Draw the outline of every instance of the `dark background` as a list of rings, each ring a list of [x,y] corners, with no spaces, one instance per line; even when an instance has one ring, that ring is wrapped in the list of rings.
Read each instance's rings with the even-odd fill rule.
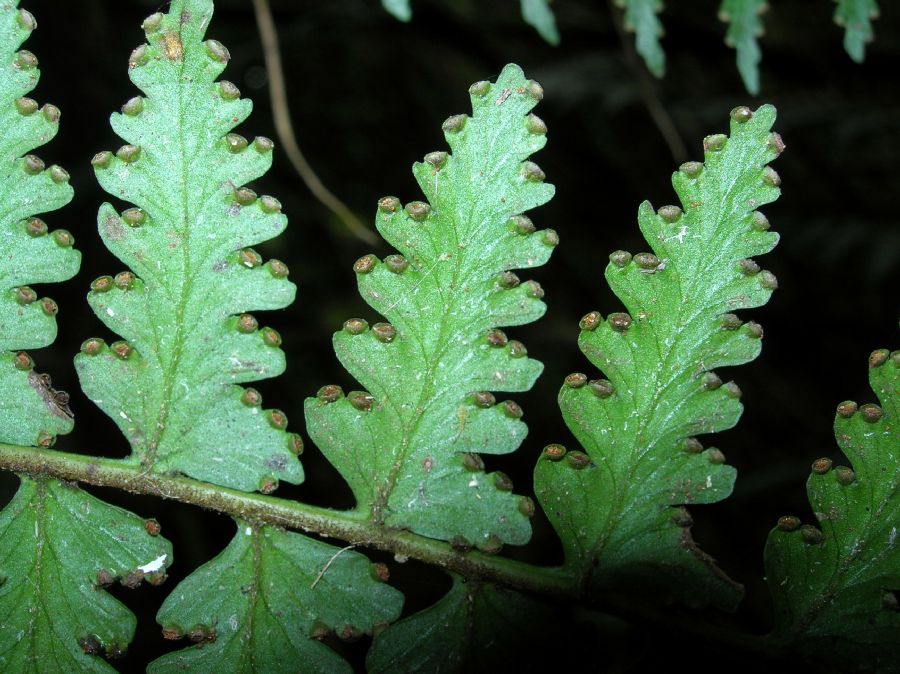
[[[732,577],[747,585],[747,597],[737,615],[713,619],[758,634],[771,627],[771,608],[763,578],[762,549],[775,518],[788,512],[812,519],[803,488],[811,460],[823,455],[841,461],[831,430],[834,407],[841,400],[875,401],[867,383],[866,356],[877,347],[898,348],[900,253],[897,196],[900,192],[899,6],[886,0],[864,65],[854,65],[842,48],[843,32],[832,21],[833,2],[779,2],[766,14],[760,97],[745,93],[713,1],[670,2],[662,16],[669,73],[649,86],[687,145],[689,157],[675,157],[648,113],[646,75],[627,58],[606,2],[558,0],[553,3],[563,45],[551,48],[520,18],[518,1],[414,0],[412,24],[396,22],[375,0],[271,0],[281,39],[293,120],[303,151],[320,176],[368,225],[378,197],[392,193],[404,202],[421,197],[409,168],[428,151],[446,148],[439,125],[450,114],[469,111],[467,85],[496,76],[505,63],[516,62],[546,90],[537,112],[549,125],[548,146],[535,158],[558,189],[553,202],[531,214],[539,227],[555,227],[562,240],[549,265],[532,273],[547,291],[548,315],[534,325],[508,331],[547,367],[532,392],[515,397],[525,409],[531,433],[516,455],[491,459],[488,466],[511,474],[520,493],[531,493],[531,469],[542,447],[551,441],[576,446],[554,403],[562,377],[573,370],[593,372],[576,345],[578,318],[595,307],[605,314],[620,307],[602,279],[608,254],[615,249],[645,250],[636,225],[637,206],[644,198],[659,206],[674,201],[669,175],[683,159],[702,159],[701,138],[728,129],[728,111],[737,104],[775,103],[787,151],[774,165],[783,179],[783,197],[764,209],[783,242],[761,261],[781,282],[769,305],[743,314],[766,327],[765,347],[759,360],[722,376],[735,379],[744,392],[745,412],[738,426],[713,440],[740,472],[734,495],[722,504],[693,508],[695,537]],[[25,46],[40,58],[42,79],[33,97],[57,104],[63,111],[60,135],[38,155],[71,171],[75,202],[46,218],[50,226],[72,230],[85,259],[77,278],[48,292],[61,304],[59,339],[52,348],[33,354],[59,387],[72,392],[76,430],[56,444],[61,449],[110,456],[126,455],[127,444],[112,422],[82,395],[70,360],[86,337],[109,335],[83,299],[91,279],[123,268],[101,244],[94,221],[104,199],[88,161],[96,151],[119,147],[107,117],[137,91],[126,75],[127,54],[144,39],[139,23],[159,5],[142,0],[30,0],[21,4],[37,16],[39,28]],[[326,382],[357,388],[332,354],[330,336],[348,316],[375,317],[357,294],[352,262],[365,252],[390,253],[353,239],[311,196],[280,152],[272,169],[255,187],[280,198],[291,223],[286,235],[257,249],[287,262],[300,291],[293,307],[263,319],[283,334],[289,364],[285,376],[259,385],[268,405],[284,408],[303,437],[302,402]],[[112,591],[140,615],[138,633],[121,671],[140,671],[153,655],[184,644],[164,643],[152,615],[180,579],[223,548],[234,529],[227,517],[178,504],[90,488],[104,499],[158,519],[175,546],[176,562],[164,587]],[[255,101],[255,112],[238,132],[274,137],[266,75],[250,0],[220,0],[209,34],[226,44],[233,58],[224,75]],[[612,670],[642,669],[666,663],[682,637],[651,625],[636,625],[609,642],[581,633]],[[305,485],[281,488],[277,494],[334,507],[352,506],[352,496],[331,467],[308,442]],[[449,586],[442,574],[414,563],[392,564],[393,581],[407,593],[407,612],[425,607]],[[506,552],[539,563],[561,562],[560,545],[540,514],[531,546]],[[694,668],[751,661],[711,642]],[[367,640],[347,649],[352,661],[361,663]],[[15,480],[4,474],[0,486],[10,494]]]

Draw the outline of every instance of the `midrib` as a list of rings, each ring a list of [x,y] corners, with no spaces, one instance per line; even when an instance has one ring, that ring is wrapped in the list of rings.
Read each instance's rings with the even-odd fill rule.
[[[162,401],[156,421],[156,426],[151,435],[153,439],[148,445],[146,462],[148,468],[155,464],[159,448],[166,430],[172,404],[173,392],[185,343],[184,313],[191,291],[193,278],[189,247],[190,237],[190,196],[188,192],[189,178],[189,160],[186,155],[184,86],[177,86],[178,106],[177,125],[181,184],[180,243],[183,263],[182,272],[183,281],[178,302],[175,307],[175,337],[173,341],[173,352],[168,367],[164,369],[164,381]],[[184,61],[182,61],[181,70],[179,74],[179,85],[183,83]],[[157,344],[158,349],[163,345]]]

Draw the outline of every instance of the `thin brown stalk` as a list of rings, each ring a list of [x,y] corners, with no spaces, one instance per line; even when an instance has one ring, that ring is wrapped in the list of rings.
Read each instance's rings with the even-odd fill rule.
[[[623,49],[626,63],[636,78],[640,94],[647,111],[666,143],[675,162],[679,164],[686,162],[689,158],[687,148],[672,119],[658,97],[655,83],[644,66],[640,61],[631,40],[627,34],[622,23],[622,13],[611,0],[609,4],[613,23]]]
[[[372,246],[380,240],[373,231],[362,224],[349,208],[324,185],[301,152],[291,121],[284,76],[277,33],[268,0],[253,0],[253,4],[263,50],[268,77],[271,105],[276,133],[281,145],[298,174],[315,198],[339,218],[351,234]]]

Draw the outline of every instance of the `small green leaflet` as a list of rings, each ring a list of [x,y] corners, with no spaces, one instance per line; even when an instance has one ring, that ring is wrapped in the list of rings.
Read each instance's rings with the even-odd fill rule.
[[[489,583],[463,579],[454,575],[452,588],[437,603],[390,626],[376,637],[367,657],[367,671],[371,674],[401,674],[421,672],[459,672],[516,671],[520,664],[534,665],[549,643],[559,639],[553,628],[562,622],[548,605],[530,598],[518,592]],[[531,671],[531,667],[525,667],[522,671]]]
[[[161,607],[157,617],[167,638],[189,637],[202,644],[157,658],[147,669],[152,674],[185,671],[218,674],[235,673],[352,672],[350,665],[321,641],[333,633],[346,640],[354,640],[398,618],[404,601],[401,593],[383,582],[388,570],[382,565],[373,565],[366,557],[346,549],[337,548],[296,533],[238,522],[238,532],[226,549],[179,584]]]
[[[874,35],[871,20],[878,18],[879,8],[876,0],[838,0],[834,15],[834,21],[845,28],[844,47],[851,59],[858,63],[862,63],[865,58],[865,44],[874,40]]]
[[[250,114],[251,105],[229,81],[214,82],[230,57],[222,43],[202,39],[214,9],[211,0],[172,0],[168,14],[154,13],[142,24],[149,42],[136,48],[129,59],[130,78],[146,95],[130,99],[111,120],[114,130],[128,142],[114,154],[102,151],[93,160],[98,180],[107,192],[137,205],[119,214],[109,203],[101,207],[97,224],[104,242],[132,270],[94,280],[88,301],[106,326],[126,338],[108,346],[100,339],[87,340],[75,361],[84,390],[119,426],[132,445],[131,461],[160,472],[174,471],[231,488],[271,492],[281,479],[298,484],[304,475],[296,456],[302,447],[299,436],[286,433],[287,415],[277,410],[264,410],[259,392],[238,384],[281,374],[285,365],[278,332],[260,326],[248,310],[284,308],[294,299],[295,290],[281,261],[264,261],[250,246],[278,235],[287,225],[276,198],[258,195],[244,184],[261,176],[271,164],[272,142],[262,136],[250,141],[230,131]]]
[[[80,265],[80,253],[72,248],[73,236],[65,230],[49,231],[46,223],[35,215],[60,208],[71,200],[73,191],[68,182],[68,173],[58,165],[46,168],[43,161],[29,152],[52,139],[58,131],[59,109],[49,104],[39,107],[38,103],[25,95],[36,86],[39,76],[36,57],[28,51],[17,49],[37,25],[31,13],[16,8],[17,3],[5,3],[0,9],[0,73],[0,123],[5,132],[0,137],[0,156],[4,160],[0,174],[0,288],[0,391],[0,441],[26,445],[51,445],[57,435],[69,432],[73,426],[66,405],[50,387],[48,378],[35,372],[32,357],[18,349],[36,349],[49,345],[56,337],[56,304],[51,298],[42,298],[27,284],[58,282],[74,277]]]
[[[555,46],[559,44],[560,37],[556,27],[554,15],[549,6],[550,0],[521,0],[521,11],[523,20],[534,28],[546,42]],[[382,7],[399,21],[408,23],[412,17],[412,10],[410,0],[382,0]]]
[[[737,51],[737,66],[747,91],[755,96],[759,91],[759,66],[762,56],[757,40],[764,32],[763,25],[760,16],[767,8],[767,0],[723,0],[719,10],[719,18],[724,22],[729,23],[725,38],[726,44]]]
[[[900,664],[900,545],[897,537],[900,526],[900,352],[883,349],[873,352],[869,359],[869,382],[882,405],[858,404],[847,400],[838,406],[834,426],[838,444],[852,465],[834,465],[827,457],[814,461],[806,489],[819,526],[804,524],[795,516],[783,516],[769,537],[766,549],[766,573],[774,601],[777,623],[772,638],[841,670],[897,671]]]
[[[616,5],[624,10],[624,26],[627,31],[635,33],[636,45],[636,50],[644,60],[651,73],[657,77],[662,77],[665,73],[665,54],[659,42],[664,33],[663,27],[656,15],[663,10],[663,0],[615,0]]]
[[[165,579],[165,570],[172,562],[172,544],[158,535],[159,525],[96,499],[74,486],[57,481],[22,478],[22,485],[11,503],[0,514],[0,670],[7,672],[115,672],[98,654],[121,655],[134,635],[137,622],[132,612],[101,588],[116,581],[133,588],[145,580],[155,585]]]
[[[719,449],[704,449],[695,436],[731,428],[741,415],[740,390],[732,381],[724,384],[711,368],[744,364],[759,355],[762,329],[754,322],[744,323],[732,312],[766,303],[777,281],[751,258],[774,248],[778,238],[757,208],[778,198],[780,178],[767,164],[784,148],[779,135],[769,132],[776,116],[773,106],[761,106],[755,113],[743,106],[732,111],[731,138],[719,133],[704,139],[705,163],[687,162],[672,177],[682,205],[653,209],[647,201],[639,208],[639,225],[653,253],[613,252],[605,278],[630,313],[588,313],[581,321],[580,348],[605,377],[594,379],[578,372],[568,376],[558,398],[565,420],[585,451],[566,452],[562,445],[548,445],[536,467],[535,486],[539,500],[563,542],[567,566],[588,592],[613,587],[620,592],[675,598],[689,604],[734,608],[742,589],[722,573],[711,558],[697,548],[690,535],[691,518],[684,505],[716,502],[729,496],[736,475]]]
[[[530,25],[535,28],[542,38],[551,45],[556,46],[560,43],[560,37],[557,29],[554,15],[549,5],[549,0],[521,0],[521,11],[523,20]]]
[[[412,16],[412,12],[410,4],[410,0],[382,0],[382,4],[383,8],[397,19],[403,22],[409,22]]]
[[[540,362],[527,357],[525,347],[496,328],[530,323],[544,314],[543,291],[535,281],[522,282],[511,270],[544,265],[559,239],[553,230],[538,231],[524,213],[548,201],[554,192],[540,168],[526,158],[545,145],[546,125],[530,111],[542,97],[544,91],[515,65],[506,66],[495,84],[479,82],[470,87],[473,115],[454,115],[442,125],[453,153],[431,152],[412,169],[430,203],[415,201],[403,207],[394,196],[380,199],[376,221],[380,233],[403,255],[365,256],[355,263],[361,297],[391,322],[371,325],[360,319],[349,319],[333,341],[339,360],[367,390],[344,394],[338,386],[326,386],[306,403],[308,433],[353,488],[360,517],[427,536],[496,552],[502,543],[524,544],[529,538],[533,502],[513,494],[510,479],[501,473],[486,474],[479,453],[501,454],[515,451],[527,433],[520,406],[511,401],[497,402],[491,391],[526,391],[543,369]]]

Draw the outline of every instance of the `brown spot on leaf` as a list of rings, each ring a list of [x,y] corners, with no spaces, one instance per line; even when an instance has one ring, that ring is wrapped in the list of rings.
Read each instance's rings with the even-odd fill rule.
[[[34,388],[53,414],[65,420],[70,420],[75,417],[68,405],[69,399],[69,395],[64,391],[57,391],[51,387],[51,379],[49,375],[45,374],[40,374],[32,370],[28,375],[29,384]]]
[[[266,467],[272,470],[277,471],[282,471],[286,468],[287,462],[287,456],[280,454],[276,455],[272,455],[265,463]]]

